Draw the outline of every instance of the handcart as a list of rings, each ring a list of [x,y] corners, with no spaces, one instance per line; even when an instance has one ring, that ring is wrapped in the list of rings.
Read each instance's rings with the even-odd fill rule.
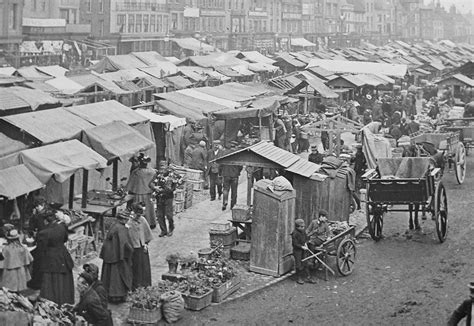
[[[335,235],[327,240],[313,251],[308,249],[310,255],[302,260],[304,261],[314,259],[315,259],[325,268],[325,279],[328,280],[328,271],[335,275],[336,275],[335,271],[328,265],[328,256],[335,256],[337,269],[340,275],[347,276],[353,272],[356,256],[356,248],[354,240],[355,238],[355,226],[349,226],[349,228]],[[329,224],[334,223],[330,221]]]
[[[435,132],[431,133],[415,133],[410,136],[411,144],[417,146],[418,150],[418,156],[430,156],[430,153],[423,149],[428,145],[435,148],[435,149],[444,153],[443,158],[444,164],[451,168],[454,164],[454,171],[458,184],[462,184],[465,180],[467,163],[466,156],[467,154],[465,146],[460,140],[460,132]],[[441,170],[441,177],[444,173],[443,168]]]
[[[418,205],[426,212],[431,213],[436,225],[436,230],[438,238],[441,243],[446,240],[448,224],[448,203],[446,191],[443,183],[436,178],[440,172],[440,168],[433,168],[430,164],[430,159],[423,157],[404,157],[402,158],[380,158],[377,162],[377,168],[369,170],[362,176],[366,181],[367,194],[366,211],[367,224],[369,232],[373,240],[378,241],[382,238],[383,222],[384,214],[389,211],[400,212],[409,212],[412,205]]]
[[[460,135],[460,140],[463,144],[465,148],[466,155],[468,155],[470,148],[474,148],[474,117],[470,117],[468,118],[452,118],[446,119],[447,125],[443,127],[444,130],[454,132],[458,132]]]

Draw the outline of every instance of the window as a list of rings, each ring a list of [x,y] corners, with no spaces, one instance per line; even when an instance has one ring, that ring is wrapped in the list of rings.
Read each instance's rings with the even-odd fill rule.
[[[143,31],[144,33],[148,33],[150,31],[148,30],[149,24],[149,15],[143,15]]]
[[[60,9],[60,18],[65,20],[68,25],[69,23],[69,10],[67,9]]]
[[[156,31],[159,32],[163,32],[162,17],[162,15],[158,15],[157,18],[157,26]]]
[[[154,33],[156,30],[156,16],[154,15],[150,15],[150,32]]]
[[[76,24],[78,23],[77,16],[77,9],[70,9],[70,23],[72,24]]]
[[[33,0],[33,10],[36,11],[37,9],[37,0]]]
[[[99,22],[99,36],[104,36],[104,22],[105,21],[101,20]]]
[[[128,33],[134,33],[135,23],[135,18],[134,14],[129,14],[128,17]]]
[[[124,32],[124,30],[126,22],[126,15],[124,14],[118,14],[117,17],[117,26],[119,30],[119,32]]]
[[[92,1],[90,0],[86,0],[86,11],[88,12],[92,12]]]
[[[164,16],[163,20],[164,30],[162,30],[166,33],[169,33],[169,18],[168,16]]]
[[[46,0],[41,0],[41,9],[42,11],[46,11]]]
[[[136,28],[135,32],[137,33],[141,33],[142,31],[142,16],[141,14],[137,14],[136,17]]]
[[[9,28],[13,30],[16,30],[18,25],[18,4],[11,4],[10,6],[9,19],[8,24],[9,22]]]
[[[103,13],[104,11],[104,5],[103,0],[98,0],[99,13]]]

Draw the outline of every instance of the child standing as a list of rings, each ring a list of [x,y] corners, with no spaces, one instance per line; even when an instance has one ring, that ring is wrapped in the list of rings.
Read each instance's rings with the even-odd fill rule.
[[[0,257],[4,262],[3,276],[0,282],[0,287],[4,287],[14,292],[18,292],[27,289],[27,283],[31,278],[28,267],[32,262],[33,258],[28,249],[21,245],[19,238],[19,232],[15,229],[10,229],[5,236],[8,242],[6,246],[3,247]]]
[[[293,254],[295,261],[295,267],[297,278],[297,284],[304,284],[303,275],[306,269],[307,271],[306,264],[302,261],[305,256],[305,250],[309,249],[306,247],[307,237],[305,230],[305,222],[301,219],[297,219],[295,222],[295,229],[292,233],[292,238]],[[310,279],[311,283],[313,283],[313,279]]]
[[[306,231],[307,235],[309,239],[308,243],[311,250],[314,251],[314,248],[321,245],[329,238],[330,232],[329,226],[327,220],[327,216],[328,214],[326,210],[321,209],[318,214],[318,218],[313,219]]]

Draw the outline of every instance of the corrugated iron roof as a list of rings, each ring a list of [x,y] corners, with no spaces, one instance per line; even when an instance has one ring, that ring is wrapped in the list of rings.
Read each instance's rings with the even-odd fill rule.
[[[125,122],[127,124],[131,125],[148,121],[148,119],[136,113],[130,108],[114,100],[105,101],[76,106],[68,107],[63,109],[85,120],[94,125],[102,125],[117,120]]]
[[[41,188],[45,185],[34,176],[32,172],[25,166],[25,165],[21,164],[19,165],[0,170],[0,197],[2,196],[7,198],[11,200],[23,195],[31,192]]]
[[[50,109],[7,116],[0,118],[3,120],[34,137],[44,144],[51,143],[63,140],[69,140],[74,138],[78,138],[82,130],[94,126],[82,118],[81,118],[61,108],[57,108],[55,109]]]

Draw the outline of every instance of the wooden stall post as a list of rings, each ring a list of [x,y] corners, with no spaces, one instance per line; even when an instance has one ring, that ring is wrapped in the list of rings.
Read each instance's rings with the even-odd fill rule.
[[[115,191],[118,189],[118,158],[114,160],[112,164],[113,164],[112,177],[112,190]]]
[[[88,177],[89,171],[85,169],[83,169],[83,176],[82,191],[82,195],[81,208],[83,208],[83,209],[87,207],[87,200],[88,182]]]
[[[334,123],[331,119],[329,122],[329,154],[333,153],[334,148],[333,143],[333,137]]]
[[[69,192],[68,203],[68,207],[69,209],[73,209],[74,196],[74,192],[75,176],[76,175],[72,174],[69,181]]]
[[[341,132],[338,128],[338,130],[336,130],[336,143],[335,145],[336,149],[335,147],[336,155],[339,156],[340,154],[341,148],[340,144],[341,138]]]
[[[305,89],[305,93],[304,97],[305,95],[304,108],[304,114],[306,115],[308,112],[308,85],[306,85]]]
[[[252,166],[248,166],[246,167],[247,175],[247,206],[250,207],[252,203],[252,197],[253,179],[253,175],[254,169]]]
[[[214,138],[214,119],[211,117],[208,118],[209,137],[209,149],[211,149],[213,148]]]
[[[274,142],[274,127],[273,114],[269,116],[269,130],[270,136],[269,134],[270,140],[270,141]]]

